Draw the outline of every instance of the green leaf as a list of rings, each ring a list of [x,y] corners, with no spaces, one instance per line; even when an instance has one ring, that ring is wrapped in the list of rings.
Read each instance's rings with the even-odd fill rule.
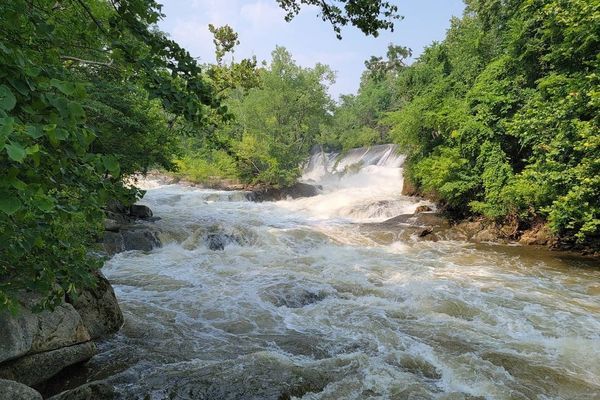
[[[18,79],[9,78],[8,80],[12,87],[16,89],[21,95],[26,96],[29,92],[29,88],[26,82],[22,80]]]
[[[69,102],[68,107],[68,111],[69,111],[71,115],[71,119],[76,122],[81,122],[85,121],[85,113],[82,106],[79,103],[75,102]]]
[[[7,144],[5,145],[5,149],[6,149],[9,157],[14,161],[19,162],[19,163],[23,161],[27,154],[25,149],[18,143],[13,143],[11,144]]]
[[[33,203],[36,207],[42,211],[46,212],[51,211],[54,207],[54,203],[53,199],[47,196],[43,195],[41,196],[36,196],[33,201]]]
[[[66,130],[61,128],[57,128],[55,131],[55,138],[58,140],[66,140],[69,136],[69,132]]]
[[[34,139],[37,139],[44,135],[43,131],[40,126],[28,126],[26,130],[27,135]]]
[[[27,188],[27,184],[16,177],[12,179],[10,183],[14,188],[20,191],[26,190]]]
[[[106,169],[114,176],[118,176],[120,171],[120,167],[118,162],[115,157],[111,156],[104,156],[102,159],[103,164]]]
[[[20,200],[16,197],[9,195],[3,194],[0,198],[0,211],[1,211],[8,215],[12,215],[16,212],[21,208],[21,204]]]
[[[27,147],[26,152],[29,155],[37,153],[40,151],[40,146],[37,144],[35,144],[35,145]]]
[[[8,111],[12,110],[16,104],[16,98],[8,87],[8,86],[4,85],[0,85],[0,109],[2,109]]]
[[[0,118],[0,139],[8,137],[12,132],[14,128],[14,122],[15,122],[14,118],[10,117],[3,117],[5,118]]]
[[[69,96],[73,94],[77,88],[76,84],[75,84],[71,82],[61,81],[56,79],[52,79],[50,83],[54,87],[64,94]]]

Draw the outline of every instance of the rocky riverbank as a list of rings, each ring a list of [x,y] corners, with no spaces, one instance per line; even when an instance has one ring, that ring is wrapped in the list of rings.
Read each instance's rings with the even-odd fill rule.
[[[77,296],[65,296],[62,303],[53,309],[36,313],[31,311],[37,299],[31,292],[23,292],[20,300],[21,306],[16,316],[6,312],[0,314],[0,399],[23,400],[43,399],[36,389],[43,390],[45,383],[65,369],[85,362],[96,354],[96,341],[102,340],[117,332],[123,324],[123,315],[110,282],[97,270],[95,286],[78,292]],[[152,225],[156,219],[148,207],[141,205],[126,207],[117,203],[112,203],[106,208],[105,230],[100,247],[108,257],[125,250],[137,250],[148,251],[161,245],[157,229]],[[49,398],[53,400],[106,400],[114,398],[114,392],[111,386],[101,382],[89,382],[84,385]]]
[[[77,297],[66,296],[61,304],[52,310],[47,310],[37,313],[31,311],[33,305],[36,301],[36,297],[30,293],[24,292],[21,298],[21,307],[16,316],[6,312],[0,314],[0,399],[42,399],[41,395],[30,387],[38,388],[51,378],[67,367],[87,361],[96,353],[96,342],[118,331],[123,323],[123,317],[113,290],[107,279],[98,271],[96,275],[96,283],[94,287],[80,291]],[[64,393],[50,398],[54,400],[73,399],[109,399],[113,397],[104,397],[74,396],[74,394]]]

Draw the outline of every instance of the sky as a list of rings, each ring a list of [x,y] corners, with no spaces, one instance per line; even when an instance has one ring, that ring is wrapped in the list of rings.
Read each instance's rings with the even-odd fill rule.
[[[161,0],[166,17],[158,24],[160,28],[167,33],[202,63],[215,63],[212,35],[208,29],[208,24],[219,26],[229,24],[239,35],[240,45],[236,47],[235,58],[239,59],[256,56],[259,61],[270,60],[270,54],[277,45],[286,47],[299,65],[312,68],[317,62],[329,65],[336,73],[336,83],[331,86],[330,92],[335,99],[341,94],[355,93],[358,88],[365,61],[372,56],[384,56],[389,43],[410,47],[413,51],[413,58],[419,55],[429,43],[442,40],[450,24],[450,17],[462,15],[464,7],[462,0],[391,0],[397,5],[404,19],[396,22],[394,32],[383,32],[376,38],[366,36],[355,27],[346,27],[342,29],[343,40],[337,39],[331,25],[321,20],[316,7],[307,7],[289,23],[284,20],[284,11],[279,8],[275,0]]]

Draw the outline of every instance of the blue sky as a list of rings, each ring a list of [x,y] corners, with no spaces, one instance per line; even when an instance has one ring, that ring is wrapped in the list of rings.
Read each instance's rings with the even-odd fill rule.
[[[353,93],[357,90],[361,74],[364,69],[364,61],[373,55],[384,56],[389,42],[411,47],[415,56],[419,55],[424,47],[434,41],[443,39],[451,17],[461,15],[464,8],[463,0],[397,0],[392,2],[397,4],[404,19],[397,22],[394,33],[384,32],[377,38],[367,37],[356,28],[347,27],[342,31],[343,37],[341,41],[336,38],[331,26],[317,17],[318,10],[312,7],[306,8],[290,23],[284,22],[284,13],[274,0],[161,0],[166,17],[158,26],[202,62],[214,62],[214,47],[208,27],[209,22],[218,26],[229,24],[239,35],[240,44],[234,55],[238,59],[255,55],[259,61],[269,60],[271,51],[278,45],[286,47],[298,63],[304,66],[313,66],[317,61],[328,65],[337,73],[336,83],[329,90],[336,99],[339,94]]]

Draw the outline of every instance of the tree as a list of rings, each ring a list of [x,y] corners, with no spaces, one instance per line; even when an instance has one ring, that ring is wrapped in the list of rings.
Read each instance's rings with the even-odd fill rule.
[[[409,156],[406,168],[408,175],[425,192],[462,214],[478,214],[497,221],[516,221],[523,227],[541,219],[547,220],[555,233],[565,240],[591,243],[600,237],[600,164],[600,129],[598,93],[600,62],[597,56],[600,45],[600,3],[581,0],[524,1],[520,0],[469,0],[464,17],[454,20],[444,42],[429,46],[415,64],[400,71],[396,80],[401,97],[398,109],[386,117],[393,139],[402,145]]]
[[[282,0],[276,0],[282,9],[287,10],[286,20],[289,21],[295,17],[300,11],[303,6],[317,6],[321,11],[320,17],[331,24],[338,39],[342,39],[341,32],[341,27],[351,24],[360,29],[363,33],[377,37],[380,30],[387,29],[393,31],[394,25],[394,21],[402,18],[398,13],[398,7],[390,2],[383,0]]]
[[[122,176],[144,170],[152,163],[168,164],[169,140],[163,141],[164,128],[172,125],[177,118],[184,118],[192,124],[202,125],[208,108],[218,108],[218,102],[193,58],[176,44],[151,26],[161,17],[159,6],[153,1],[132,0],[127,2],[79,1],[68,2],[15,0],[1,3],[0,88],[0,307],[16,308],[15,294],[24,288],[40,294],[39,306],[45,307],[60,302],[65,293],[75,294],[78,288],[93,283],[92,271],[102,264],[90,251],[100,232],[104,206],[108,200],[115,197],[127,202],[133,202],[140,192],[123,186]],[[158,143],[161,155],[148,150]]]

